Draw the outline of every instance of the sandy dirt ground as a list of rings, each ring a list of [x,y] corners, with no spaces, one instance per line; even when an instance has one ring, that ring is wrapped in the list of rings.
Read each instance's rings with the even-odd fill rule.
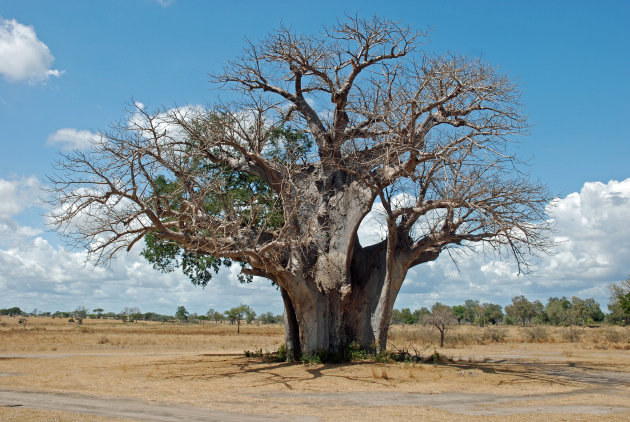
[[[528,343],[518,342],[516,338],[500,343],[450,346],[437,352],[451,359],[444,363],[389,363],[357,362],[349,364],[323,364],[280,363],[245,357],[242,350],[274,350],[282,341],[281,327],[246,327],[238,337],[230,327],[166,327],[162,325],[132,326],[97,324],[78,327],[64,323],[38,324],[30,320],[26,327],[0,325],[0,421],[120,421],[135,420],[158,421],[185,420],[189,421],[396,420],[630,420],[630,353],[624,336],[618,343],[604,343],[600,341]]]

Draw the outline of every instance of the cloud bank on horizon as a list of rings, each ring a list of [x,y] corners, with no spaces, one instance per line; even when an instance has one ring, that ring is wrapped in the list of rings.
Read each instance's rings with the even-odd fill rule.
[[[8,82],[16,82],[45,83],[51,76],[60,77],[64,72],[51,68],[54,58],[46,44],[39,40],[33,27],[24,25],[13,19],[7,20],[0,17],[0,73]]]
[[[167,274],[158,273],[139,255],[140,247],[135,247],[129,254],[122,253],[107,267],[95,267],[85,263],[86,253],[80,250],[70,251],[45,239],[41,227],[30,227],[17,222],[21,214],[38,205],[37,194],[40,184],[36,178],[0,179],[0,266],[5,270],[0,273],[0,289],[8,293],[11,303],[0,303],[0,307],[17,306],[51,311],[74,308],[79,305],[91,308],[101,307],[116,312],[127,306],[138,306],[141,310],[171,313],[180,305],[185,305],[190,311],[203,313],[209,308],[221,309],[247,302],[258,311],[283,312],[279,293],[265,279],[257,279],[250,285],[242,285],[237,281],[238,265],[220,272],[206,289],[195,287],[178,271]],[[607,304],[609,283],[624,280],[630,271],[630,227],[625,223],[630,211],[630,178],[622,181],[586,182],[580,191],[554,200],[548,208],[549,216],[555,221],[556,230],[552,235],[557,242],[553,254],[534,258],[535,276],[518,275],[515,264],[491,259],[480,254],[467,254],[453,262],[446,253],[436,261],[411,269],[400,293],[396,306],[416,308],[428,306],[437,301],[453,305],[468,299],[505,304],[514,296],[523,294],[529,298],[545,300],[552,296],[566,296],[593,297],[603,305]],[[368,215],[359,233],[363,243],[371,243],[367,235],[378,230],[376,215]]]

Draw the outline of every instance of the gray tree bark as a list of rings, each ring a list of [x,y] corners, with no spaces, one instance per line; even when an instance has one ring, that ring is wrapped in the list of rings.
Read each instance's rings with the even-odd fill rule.
[[[294,307],[288,294],[285,289],[281,289],[281,294],[284,304],[284,310],[285,344],[287,349],[288,357],[294,361],[299,361],[301,358],[301,346],[299,325],[296,316]]]

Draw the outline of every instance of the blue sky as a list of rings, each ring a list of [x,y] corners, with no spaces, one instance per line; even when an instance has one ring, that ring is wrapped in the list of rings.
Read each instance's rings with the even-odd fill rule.
[[[396,306],[423,306],[439,300],[453,305],[469,298],[506,304],[517,293],[544,300],[551,295],[593,296],[603,303],[607,301],[606,284],[626,278],[630,271],[630,231],[625,228],[630,211],[630,135],[624,124],[630,121],[630,1],[585,2],[455,1],[446,3],[423,1],[319,1],[315,6],[285,1],[217,2],[182,0],[64,1],[0,0],[0,217],[0,287],[3,291],[0,307],[18,305],[28,309],[70,309],[82,304],[117,311],[128,305],[172,314],[180,303],[197,313],[212,307],[222,309],[245,301],[260,311],[282,311],[278,293],[261,280],[246,288],[236,284],[232,273],[225,271],[205,291],[191,286],[180,274],[157,275],[135,255],[122,257],[108,269],[79,266],[81,251],[67,251],[53,233],[45,232],[42,206],[37,206],[38,188],[44,185],[60,150],[73,140],[79,143],[85,133],[105,129],[111,123],[125,118],[125,106],[132,99],[151,107],[214,103],[218,96],[208,81],[208,74],[220,71],[226,60],[240,53],[246,38],[255,42],[281,23],[303,33],[315,32],[347,13],[389,17],[419,29],[431,28],[431,40],[425,48],[436,53],[455,52],[481,58],[519,82],[526,111],[533,126],[530,136],[519,138],[518,155],[529,160],[531,177],[545,182],[561,202],[551,215],[558,224],[557,237],[564,241],[554,256],[540,259],[537,277],[515,278],[511,266],[474,257],[464,259],[458,272],[448,260],[442,258],[430,267],[413,269]]]

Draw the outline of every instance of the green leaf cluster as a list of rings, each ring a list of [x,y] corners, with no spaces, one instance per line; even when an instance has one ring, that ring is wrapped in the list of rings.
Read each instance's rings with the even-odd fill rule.
[[[190,168],[190,176],[223,188],[210,190],[202,193],[204,211],[209,215],[240,223],[244,227],[272,230],[282,226],[284,221],[281,201],[270,185],[257,176],[244,172],[236,171],[212,163],[202,157],[191,155],[185,158]],[[162,240],[157,233],[148,233],[145,237],[145,247],[141,253],[143,257],[153,264],[154,269],[164,272],[171,272],[179,268],[196,285],[206,286],[222,266],[232,266],[232,261],[194,252],[188,252],[176,242]],[[313,141],[305,134],[287,127],[280,127],[271,131],[264,155],[272,160],[288,166],[307,163],[309,151],[313,149]],[[192,192],[184,190],[184,182],[173,175],[159,175],[154,180],[152,196],[160,198],[161,207],[179,210],[184,200],[189,198]],[[238,281],[245,283],[252,281],[252,277],[241,273]],[[210,237],[216,234],[209,232],[205,236]]]

